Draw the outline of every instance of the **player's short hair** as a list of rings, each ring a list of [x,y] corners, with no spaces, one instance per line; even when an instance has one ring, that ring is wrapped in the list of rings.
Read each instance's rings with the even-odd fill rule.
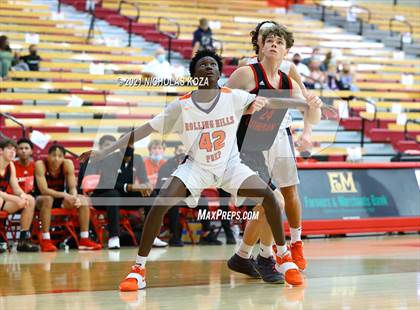
[[[192,59],[189,66],[189,69],[191,77],[194,77],[195,73],[196,65],[200,59],[204,58],[205,57],[211,57],[217,61],[219,71],[221,74],[223,67],[223,63],[221,57],[215,52],[208,50],[201,50],[203,51],[198,51]]]
[[[116,140],[116,138],[114,136],[110,135],[105,135],[101,137],[99,141],[99,145],[101,146],[107,141],[115,142]]]
[[[276,26],[280,25],[276,22],[272,20],[265,20],[267,21],[263,21],[258,24],[255,29],[250,32],[252,45],[255,52],[258,56],[259,51],[258,40],[258,36],[261,29],[265,24],[271,24],[275,26]]]
[[[60,150],[63,154],[64,155],[66,154],[66,150],[65,149],[62,145],[58,144],[53,144],[48,150],[48,154],[51,154],[55,152],[56,150]]]
[[[149,151],[155,146],[162,146],[164,148],[166,147],[165,143],[160,140],[155,139],[155,140],[150,141],[148,145],[148,149]]]
[[[289,31],[286,27],[282,26],[274,26],[263,30],[262,35],[262,42],[265,42],[268,37],[271,36],[276,36],[284,39],[286,46],[287,49],[291,48],[294,44],[294,40],[293,33]]]
[[[23,143],[27,143],[30,147],[32,149],[33,149],[33,145],[32,141],[26,138],[22,138],[18,140],[17,143],[18,146]]]
[[[17,145],[15,141],[7,138],[0,140],[0,149],[4,150],[6,148],[11,146],[17,148]]]

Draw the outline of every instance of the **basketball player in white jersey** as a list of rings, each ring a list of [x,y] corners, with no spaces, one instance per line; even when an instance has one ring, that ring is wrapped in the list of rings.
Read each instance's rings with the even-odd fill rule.
[[[279,127],[277,136],[270,148],[263,152],[271,179],[280,190],[285,200],[285,209],[291,232],[291,251],[294,262],[303,271],[306,267],[306,261],[303,254],[303,244],[301,240],[301,209],[296,186],[299,183],[294,155],[294,148],[290,128],[292,120],[289,112]],[[227,263],[232,270],[254,277],[261,276],[264,281],[274,283],[282,283],[282,276],[275,271],[272,256],[272,242],[271,231],[267,227],[265,218],[261,217],[257,220],[252,220],[248,222],[239,248]],[[278,27],[277,23],[270,21],[266,21],[259,24],[251,34],[253,44],[258,56],[253,58],[249,58],[239,65],[251,65],[264,59],[262,33],[268,29]],[[313,95],[308,94],[293,63],[280,59],[280,67],[277,63],[275,71],[279,69],[292,78],[296,78],[306,98]],[[248,91],[255,88],[252,76],[252,71],[248,70],[251,76],[250,85],[242,85],[244,80],[244,73],[239,71],[233,73],[227,84],[229,87],[240,88]],[[304,117],[304,132],[303,137],[299,142],[302,150],[310,144],[311,124]],[[251,257],[252,247],[260,239],[260,250],[255,263]],[[285,41],[287,52],[293,43],[293,39],[290,43]]]
[[[210,51],[200,51],[193,58],[190,65],[191,77],[206,78],[209,84],[205,86],[199,86],[199,90],[187,94],[175,100],[165,108],[163,112],[144,125],[127,134],[112,145],[101,151],[93,151],[83,154],[80,159],[84,162],[90,155],[94,162],[100,160],[109,153],[126,146],[131,136],[134,136],[134,141],[140,140],[154,132],[167,133],[171,131],[179,133],[182,141],[188,150],[188,156],[185,162],[178,167],[162,188],[146,219],[136,261],[127,277],[120,284],[120,291],[134,291],[146,287],[145,270],[146,259],[151,249],[153,242],[159,231],[164,215],[170,208],[190,195],[197,200],[203,189],[214,186],[219,187],[235,196],[248,197],[262,204],[281,256],[276,257],[276,268],[285,275],[286,281],[291,285],[302,285],[303,280],[297,266],[292,261],[291,255],[288,253],[282,224],[281,211],[283,200],[277,200],[271,188],[249,168],[241,162],[236,140],[236,135],[239,121],[246,109],[250,113],[257,111],[266,106],[273,108],[283,108],[284,101],[255,96],[244,91],[221,88],[217,84],[222,68],[222,62],[219,56]],[[303,98],[297,88],[294,97]],[[309,106],[304,103],[300,106],[304,111]]]

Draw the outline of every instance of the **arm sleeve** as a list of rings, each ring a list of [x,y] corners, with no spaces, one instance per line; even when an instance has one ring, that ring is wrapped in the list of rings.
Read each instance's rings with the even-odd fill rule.
[[[163,112],[156,116],[151,120],[150,120],[149,124],[153,129],[162,134],[166,134],[170,132],[175,132],[182,133],[182,113],[181,103],[177,99],[171,103],[165,108]]]
[[[233,95],[233,99],[235,107],[235,111],[240,112],[238,111],[243,111],[255,100],[256,96],[255,94],[251,94],[245,91],[237,89],[232,89]]]

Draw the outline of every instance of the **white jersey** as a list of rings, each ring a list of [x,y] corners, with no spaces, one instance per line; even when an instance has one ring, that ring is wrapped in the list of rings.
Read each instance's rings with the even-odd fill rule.
[[[289,112],[287,112],[280,126],[279,131],[291,126],[293,120]],[[292,63],[292,62],[285,60],[283,60],[281,64],[279,69],[283,72],[289,75]],[[249,57],[251,58],[247,58],[247,63],[248,65],[256,63],[258,63],[258,58],[256,57]]]
[[[241,90],[222,87],[213,102],[202,103],[196,102],[193,97],[191,92],[175,100],[165,108],[163,112],[150,121],[151,127],[164,135],[170,131],[179,133],[182,141],[188,152],[189,159],[202,168],[207,170],[211,170],[215,175],[222,176],[229,161],[233,159],[239,158],[236,136],[239,123],[244,111],[255,99],[255,95],[249,93]]]

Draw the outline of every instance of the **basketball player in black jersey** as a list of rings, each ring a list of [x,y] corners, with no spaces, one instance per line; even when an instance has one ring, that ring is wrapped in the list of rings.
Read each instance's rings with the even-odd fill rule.
[[[16,148],[17,146],[14,141],[7,139],[0,141],[0,211],[4,211],[11,214],[21,211],[21,218],[20,227],[21,225],[20,237],[17,248],[18,251],[29,252],[35,252],[39,250],[37,246],[33,245],[30,241],[30,228],[33,217],[35,205],[35,201],[33,197],[25,193],[19,186],[13,161],[16,155]],[[12,194],[7,193],[9,187],[11,190]]]
[[[264,56],[262,62],[256,63],[237,69],[232,75],[227,83],[228,87],[242,89],[266,97],[295,97],[296,93],[301,93],[299,85],[286,74],[279,70],[281,62],[293,43],[293,36],[286,28],[276,25],[263,30],[263,45],[262,52]],[[275,110],[268,108],[264,108],[255,114],[243,116],[238,131],[238,144],[243,162],[258,173],[266,182],[270,183],[270,176],[263,152],[271,148],[277,135],[286,110]],[[256,264],[250,257],[250,249],[245,249],[243,256],[240,250],[227,262],[230,269],[256,277],[261,276],[264,281],[272,283],[283,283],[283,276],[274,270],[274,260],[270,257],[265,258],[259,255]],[[316,95],[308,94],[306,100],[310,108],[304,114],[305,122],[313,124],[319,122],[321,115],[320,109],[322,102]],[[280,249],[281,253],[289,255],[287,249]],[[267,252],[271,252],[271,241],[267,246]],[[275,185],[270,184],[274,190]],[[246,247],[242,242],[241,247]],[[252,249],[253,245],[248,247]]]
[[[40,240],[41,250],[45,252],[53,252],[57,250],[56,246],[52,243],[49,232],[51,217],[51,209],[62,207],[68,209],[78,208],[79,214],[80,230],[79,249],[84,250],[97,250],[101,249],[101,245],[91,240],[88,233],[90,212],[89,207],[89,198],[78,194],[76,186],[76,181],[73,162],[69,159],[65,159],[65,149],[60,145],[52,145],[48,151],[48,158],[45,160],[38,160],[35,164],[35,192],[37,196],[37,205],[40,209],[40,216],[42,224],[42,239]]]

